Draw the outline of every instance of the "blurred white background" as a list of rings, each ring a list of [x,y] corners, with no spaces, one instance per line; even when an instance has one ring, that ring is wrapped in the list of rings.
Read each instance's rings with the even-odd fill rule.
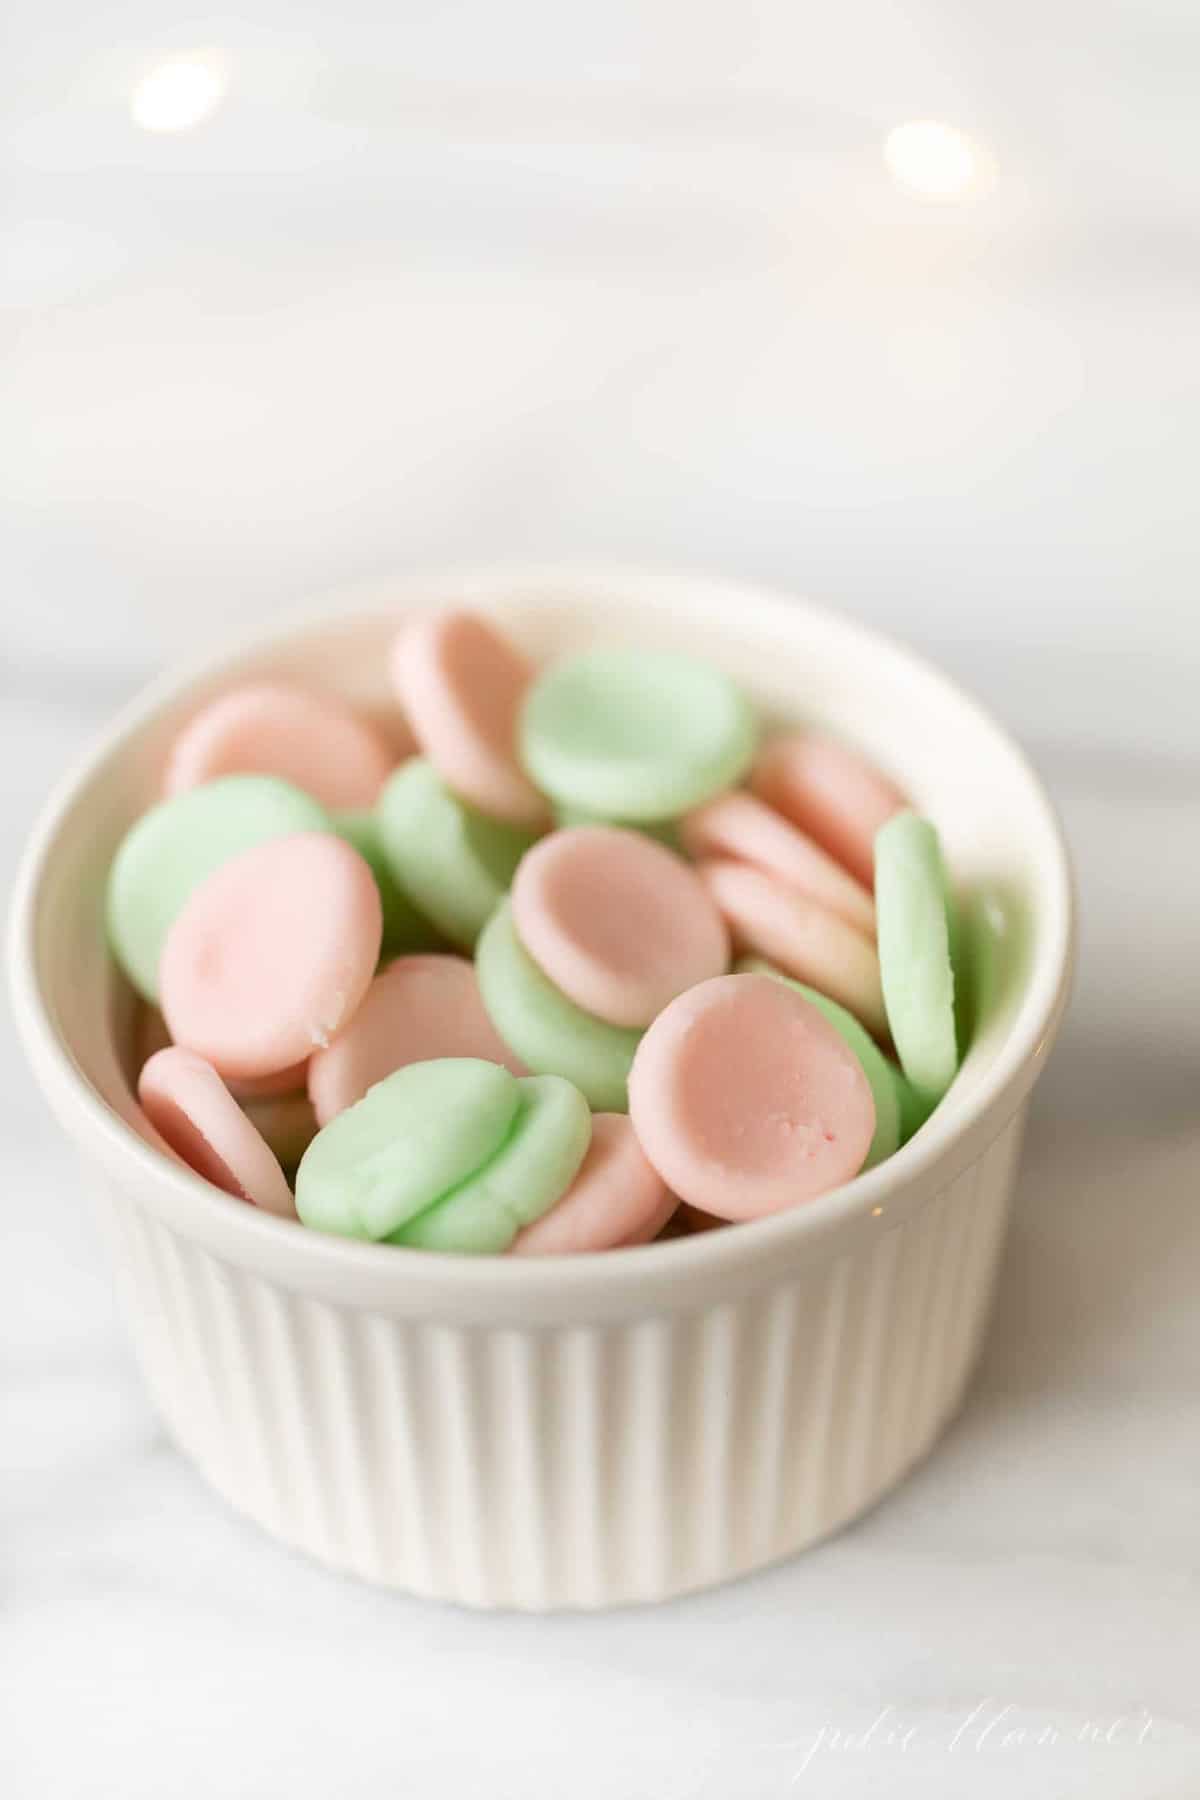
[[[1192,0],[1007,0],[848,0],[836,9],[780,0],[444,0],[443,4],[262,0],[242,17],[140,0],[9,0],[0,87],[5,113],[2,441],[5,659],[138,671],[232,623],[343,581],[448,558],[577,552],[688,562],[766,577],[842,604],[940,654],[1039,741],[1188,754],[1200,744],[1190,698],[1200,667],[1194,491],[1200,460],[1200,11]],[[932,200],[897,186],[882,155],[889,131],[928,118],[965,132],[976,162],[965,192]],[[204,65],[221,102],[190,130],[145,130],[190,94],[138,85],[180,56]]]

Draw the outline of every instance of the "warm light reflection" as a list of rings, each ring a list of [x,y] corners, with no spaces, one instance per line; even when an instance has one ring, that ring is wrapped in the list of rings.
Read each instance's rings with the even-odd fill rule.
[[[979,170],[979,158],[969,138],[952,126],[932,120],[907,122],[893,129],[884,141],[883,156],[888,172],[897,185],[925,198],[950,199],[961,197],[973,186]]]
[[[224,97],[226,84],[222,72],[209,61],[190,57],[165,62],[149,73],[135,88],[131,101],[131,114],[134,122],[144,130],[156,132],[180,132],[194,128],[214,112]]]

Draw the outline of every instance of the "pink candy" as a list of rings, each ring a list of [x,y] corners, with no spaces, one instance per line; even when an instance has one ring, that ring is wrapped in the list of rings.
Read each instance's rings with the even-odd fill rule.
[[[747,1219],[793,1207],[850,1179],[861,1167],[874,1132],[875,1104],[862,1068],[834,1028],[794,990],[768,976],[737,975],[706,982],[676,999],[655,1021],[639,1046],[630,1079],[630,1116],[637,1136],[654,1167],[682,1200],[722,1219]]]
[[[594,1116],[592,1141],[584,1161],[570,1189],[547,1214],[520,1232],[510,1249],[517,1255],[560,1254],[600,1250],[650,1241],[667,1222],[678,1202],[645,1156],[627,1115],[601,1113]]]
[[[383,737],[336,699],[290,685],[263,682],[240,687],[216,698],[194,716],[175,741],[163,779],[166,793],[174,794],[222,776],[240,773],[270,774],[287,780],[333,810],[370,808],[397,759]]]
[[[370,983],[381,950],[382,918],[378,891],[368,866],[354,850],[333,835],[306,833],[261,844],[224,864],[197,889],[169,932],[160,967],[161,1008],[174,1041],[203,1055],[225,1078],[257,1081],[289,1069],[329,1042],[354,1014]]]
[[[814,733],[795,733],[776,739],[762,751],[750,778],[754,793],[833,856],[867,888],[873,887],[875,833],[887,820],[909,804],[900,790],[852,750],[833,739]]]
[[[888,1034],[877,951],[871,942],[841,918],[803,894],[749,864],[716,860],[700,865],[699,874],[730,927],[737,950],[762,956],[785,972],[830,996],[851,1011],[882,1041]]]
[[[526,1071],[498,1037],[481,1003],[473,964],[459,956],[427,954],[399,958],[374,979],[355,1015],[329,1046],[315,1052],[308,1065],[308,1092],[320,1126],[363,1097],[370,1087],[406,1064],[445,1057],[471,1057],[500,1063],[519,1075]]]
[[[516,749],[517,714],[534,672],[522,656],[488,621],[469,612],[452,611],[419,618],[400,632],[393,652],[392,671],[396,689],[421,746],[448,787],[483,812],[518,826],[539,827],[549,822],[546,802],[518,765]]]
[[[282,1217],[296,1217],[292,1194],[277,1158],[209,1063],[187,1050],[173,1046],[158,1051],[143,1065],[138,1084],[139,1099],[148,1119],[169,1146],[189,1166],[224,1191]]]
[[[606,827],[582,827],[554,832],[521,860],[512,888],[513,919],[522,944],[544,972],[578,1007],[615,1026],[647,1025],[670,999],[695,983],[725,971],[729,962],[729,937],[718,912],[695,873],[679,856],[638,832]]]
[[[681,837],[685,848],[694,859],[732,858],[758,868],[825,907],[868,936],[874,935],[874,906],[869,892],[803,833],[751,794],[735,792],[721,795],[688,815],[681,823]]]

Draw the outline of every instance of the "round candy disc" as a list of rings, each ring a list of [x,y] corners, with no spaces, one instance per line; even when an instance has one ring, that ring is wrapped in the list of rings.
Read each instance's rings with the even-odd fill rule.
[[[305,1154],[296,1177],[296,1208],[303,1223],[325,1232],[356,1238],[384,1239],[457,1187],[492,1158],[510,1133],[523,1099],[518,1079],[497,1064],[471,1059],[445,1059],[408,1065],[386,1078],[320,1131]]]
[[[436,948],[439,941],[437,932],[419,912],[396,882],[384,852],[380,837],[378,819],[373,811],[351,810],[335,813],[332,822],[334,831],[355,849],[367,863],[379,889],[383,923],[382,949],[385,955],[394,955]]]
[[[745,864],[713,860],[699,866],[699,871],[731,931],[738,950],[764,957],[786,973],[830,995],[856,1015],[878,1038],[887,1038],[887,1023],[884,1012],[878,958],[874,945],[842,918],[764,872]]]
[[[630,1078],[630,1116],[644,1151],[669,1187],[683,1200],[723,1219],[749,1219],[784,1210],[823,1194],[851,1178],[863,1165],[876,1126],[871,1090],[860,1064],[833,1026],[792,988],[765,975],[723,976],[682,994],[661,1014],[642,1039]]]
[[[675,1209],[676,1200],[643,1153],[627,1115],[601,1112],[593,1118],[591,1142],[574,1180],[562,1197],[534,1223],[523,1228],[511,1244],[514,1255],[565,1254],[608,1249],[655,1236]]]
[[[162,802],[143,814],[128,831],[116,853],[108,880],[106,914],[108,934],[116,959],[145,1000],[157,1001],[159,963],[167,933],[194,889],[217,868],[250,847],[284,835],[327,829],[328,817],[317,802],[293,786],[270,776],[245,775],[228,777]]]
[[[416,1248],[469,1254],[496,1253],[507,1249],[519,1231],[551,1207],[568,1188],[587,1150],[592,1128],[587,1102],[571,1083],[555,1075],[520,1078],[521,1102],[510,1134],[490,1160],[442,1200],[390,1235],[389,1242]]]
[[[875,1131],[863,1168],[870,1168],[890,1157],[901,1144],[902,1107],[900,1089],[907,1085],[900,1071],[891,1064],[855,1017],[835,1001],[811,987],[796,981],[764,962],[750,958],[738,964],[736,972],[767,974],[791,986],[820,1011],[839,1033],[857,1058],[868,1080],[875,1106]]]
[[[144,1113],[172,1150],[196,1172],[226,1192],[283,1217],[295,1218],[293,1198],[277,1157],[208,1062],[186,1050],[173,1046],[158,1051],[142,1068],[137,1093]]]
[[[377,964],[381,938],[381,910],[376,886],[364,859],[334,835],[313,833],[278,839],[245,852],[217,870],[193,894],[170,930],[161,963],[162,1011],[174,1041],[198,1052],[230,1079],[255,1078],[281,1072],[327,1044],[348,1021],[367,990]]]
[[[817,733],[791,733],[766,745],[757,761],[750,781],[755,793],[832,855],[868,889],[873,885],[875,835],[884,822],[908,804],[900,790],[859,754],[835,740]]]
[[[414,904],[454,944],[470,950],[487,919],[508,888],[518,863],[534,840],[532,834],[485,817],[452,794],[427,760],[413,758],[388,781],[376,810],[381,842],[394,879]]]
[[[547,803],[522,770],[517,759],[517,724],[520,708],[534,673],[528,662],[486,619],[467,611],[450,611],[414,620],[399,632],[392,655],[392,678],[423,751],[450,789],[485,814],[528,829],[544,826],[548,819]]]
[[[753,756],[755,729],[750,707],[732,681],[719,671],[683,656],[631,649],[608,649],[584,653],[542,675],[529,692],[521,721],[522,762],[534,780],[561,807],[575,808],[596,818],[659,821],[683,813],[743,776]]]
[[[685,817],[680,824],[681,839],[688,854],[697,860],[715,857],[745,862],[765,871],[832,911],[868,936],[875,935],[874,905],[870,893],[819,846],[769,806],[746,792],[721,794]]]
[[[179,733],[167,763],[163,787],[168,795],[189,790],[220,777],[240,773],[268,774],[286,779],[330,809],[372,806],[396,759],[384,739],[338,699],[285,683],[261,682],[237,687],[209,702]]]
[[[596,1018],[574,1005],[542,972],[522,945],[516,933],[508,901],[498,907],[480,937],[476,957],[476,970],[484,1005],[498,1033],[527,1067],[537,1073],[562,1074],[583,1092],[594,1111],[625,1111],[627,1106],[626,1082],[640,1034]]]
[[[496,1032],[484,1008],[472,963],[452,955],[420,955],[397,959],[375,978],[353,1018],[328,1048],[315,1052],[308,1065],[308,1092],[321,1126],[360,1099],[369,1089],[396,1070],[415,1062],[467,1057],[500,1063],[519,1075],[525,1072]]]
[[[900,1140],[902,1144],[907,1143],[924,1124],[931,1115],[937,1104],[936,1100],[918,1091],[899,1069],[896,1074],[900,1111]]]
[[[639,821],[599,818],[573,807],[564,806],[555,809],[555,822],[558,827],[564,829],[587,826],[606,825],[639,832],[653,839],[668,849],[681,853],[683,848],[677,820]]]
[[[948,886],[937,832],[930,822],[908,811],[891,819],[879,832],[875,849],[879,955],[887,1017],[902,1069],[921,1098],[930,1105],[940,1099],[950,1085],[958,1065]]]
[[[519,940],[542,971],[575,1005],[611,1024],[630,1027],[646,1026],[679,991],[727,970],[730,956],[728,930],[702,882],[680,857],[635,831],[595,826],[556,831],[531,849],[518,867],[511,894],[512,918]]]

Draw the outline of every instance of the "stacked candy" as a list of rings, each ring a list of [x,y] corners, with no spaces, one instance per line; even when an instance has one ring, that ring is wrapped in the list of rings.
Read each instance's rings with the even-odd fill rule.
[[[680,655],[597,648],[538,674],[487,620],[457,610],[418,620],[400,631],[391,663],[404,729],[394,742],[335,699],[280,683],[247,684],[208,703],[183,728],[168,759],[162,800],[131,827],[113,862],[106,907],[114,955],[147,1006],[138,1093],[146,1119],[171,1151],[228,1193],[327,1233],[444,1251],[541,1253],[610,1248],[779,1211],[817,1197],[892,1154],[937,1105],[957,1070],[951,911],[937,835],[857,753],[814,733],[786,733],[759,750],[753,711],[728,677]]]

